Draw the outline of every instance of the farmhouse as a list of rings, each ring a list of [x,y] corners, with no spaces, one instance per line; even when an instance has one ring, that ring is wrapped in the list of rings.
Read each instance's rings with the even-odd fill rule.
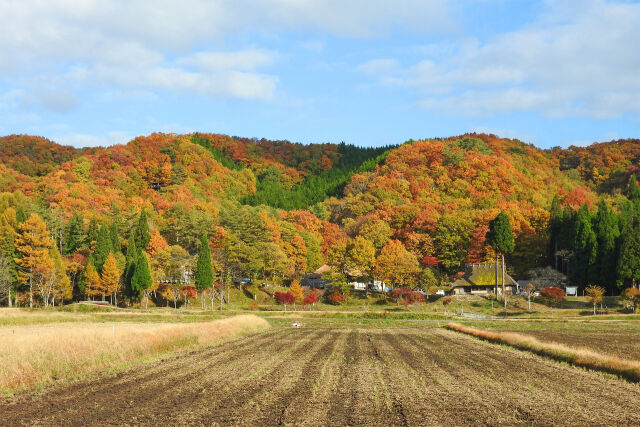
[[[496,263],[488,263],[484,264],[468,264],[465,268],[464,274],[451,285],[453,295],[463,295],[467,294],[476,295],[486,295],[496,292],[495,285],[495,281]],[[515,294],[518,292],[518,283],[509,275],[505,272],[504,278],[506,291]],[[497,291],[498,295],[502,295],[502,264],[497,264],[498,276],[498,287]]]

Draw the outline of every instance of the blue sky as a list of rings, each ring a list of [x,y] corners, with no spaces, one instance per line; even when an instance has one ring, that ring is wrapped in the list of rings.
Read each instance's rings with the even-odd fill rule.
[[[631,1],[417,0],[299,0],[171,1],[25,0],[18,2],[0,1],[0,135],[19,133],[41,135],[61,143],[79,146],[110,145],[156,131],[182,133],[198,131],[304,142],[344,142],[368,146],[398,143],[408,139],[455,135],[472,131],[494,133],[547,147],[640,136],[640,3]]]

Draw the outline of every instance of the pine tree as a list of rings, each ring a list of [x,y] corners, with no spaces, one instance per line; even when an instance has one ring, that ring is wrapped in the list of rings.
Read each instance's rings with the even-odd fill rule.
[[[595,270],[595,263],[597,255],[597,237],[592,228],[591,215],[588,205],[585,203],[580,209],[576,215],[573,227],[573,235],[572,244],[573,252],[569,272],[569,277],[572,283],[581,286],[587,286],[594,276]]]
[[[634,212],[627,222],[622,232],[620,244],[620,249],[617,266],[618,278],[618,287],[622,289],[629,280],[634,288],[640,276],[640,216],[638,212]]]
[[[605,201],[601,200],[598,206],[598,211],[594,221],[594,228],[597,242],[596,273],[594,282],[602,286],[606,289],[613,290],[616,282],[616,266],[617,256],[616,252],[618,240],[620,235],[617,217],[609,208]]]
[[[146,290],[151,287],[152,281],[148,261],[145,252],[142,250],[138,250],[138,254],[135,265],[133,274],[131,278],[131,288],[135,296],[135,299],[139,299],[142,294],[146,294]]]
[[[15,245],[18,255],[15,261],[19,268],[18,278],[21,283],[29,286],[30,307],[33,307],[33,282],[36,271],[39,267],[49,265],[50,263],[49,250],[53,244],[45,224],[37,214],[31,214],[27,220],[19,224],[15,239]]]
[[[149,243],[150,239],[150,235],[147,217],[146,212],[142,209],[135,231],[136,247],[140,249],[145,249]]]
[[[100,228],[97,239],[95,247],[94,256],[94,261],[96,270],[101,273],[104,264],[108,256],[112,251],[113,246],[109,231],[106,225],[103,224]]]
[[[132,287],[131,281],[134,272],[137,259],[138,251],[135,241],[135,235],[133,230],[132,230],[129,237],[125,259],[125,266],[123,276],[124,288],[124,292],[127,297],[131,299],[135,299],[135,293]]]
[[[84,221],[83,216],[75,212],[69,222],[67,227],[66,236],[65,247],[64,249],[66,254],[69,255],[73,254],[81,245],[83,240],[83,235]]]
[[[122,250],[120,241],[118,225],[116,221],[114,220],[111,224],[109,230],[110,238],[112,247],[112,251],[114,254],[121,253]]]

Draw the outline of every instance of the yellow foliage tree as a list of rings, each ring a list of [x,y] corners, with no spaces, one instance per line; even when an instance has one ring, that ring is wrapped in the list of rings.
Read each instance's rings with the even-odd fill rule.
[[[107,258],[103,267],[101,280],[102,282],[102,287],[105,291],[107,295],[110,295],[112,302],[117,304],[116,296],[119,289],[120,280],[122,272],[118,266],[117,261],[113,253],[110,253]]]
[[[21,283],[29,287],[29,301],[30,307],[33,307],[33,293],[34,279],[38,276],[39,278],[42,272],[37,270],[44,266],[49,266],[51,263],[49,251],[53,244],[45,224],[41,218],[36,214],[31,214],[27,220],[19,224],[16,231],[15,242],[15,246],[18,256],[15,261],[19,268],[18,278]]]
[[[85,269],[84,278],[86,282],[85,293],[91,297],[96,296],[102,295],[104,297],[106,294],[106,290],[104,289],[102,281],[99,274],[95,268],[92,258],[90,258]]]
[[[290,292],[294,295],[296,304],[297,303],[302,303],[304,296],[302,288],[299,281],[295,280],[291,283],[290,288]]]

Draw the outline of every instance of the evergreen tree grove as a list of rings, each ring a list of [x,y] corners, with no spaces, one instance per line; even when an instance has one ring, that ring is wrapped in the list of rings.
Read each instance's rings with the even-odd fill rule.
[[[597,253],[597,237],[592,227],[591,216],[588,205],[585,203],[578,212],[575,219],[573,229],[573,242],[572,244],[573,252],[569,269],[569,278],[573,284],[580,286],[587,286],[592,278],[595,276],[595,265]]]
[[[198,291],[203,291],[202,300],[204,305],[204,291],[208,289],[212,286],[214,277],[213,276],[213,269],[211,255],[208,241],[205,235],[202,235],[195,273],[195,286]]]

